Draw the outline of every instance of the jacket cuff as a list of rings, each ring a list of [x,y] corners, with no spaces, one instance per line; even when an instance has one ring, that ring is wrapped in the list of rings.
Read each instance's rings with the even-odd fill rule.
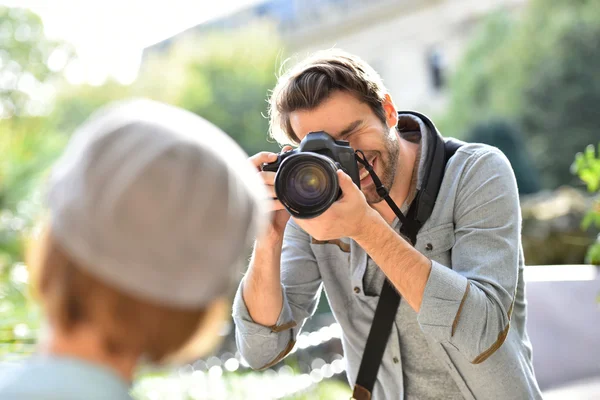
[[[430,275],[426,284],[420,309],[417,318],[423,332],[430,335],[438,342],[450,341],[456,327],[469,286],[467,278],[444,266],[433,260],[432,262]]]

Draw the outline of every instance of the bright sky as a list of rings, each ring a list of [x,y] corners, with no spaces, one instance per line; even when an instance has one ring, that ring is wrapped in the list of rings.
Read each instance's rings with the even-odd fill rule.
[[[63,39],[73,44],[78,51],[80,62],[69,66],[66,71],[67,78],[73,83],[85,82],[100,85],[109,75],[124,83],[131,83],[137,75],[143,48],[160,41],[197,24],[222,16],[252,4],[262,2],[258,0],[76,0],[0,0],[3,5],[29,8],[41,16],[44,22],[46,34],[50,37]]]

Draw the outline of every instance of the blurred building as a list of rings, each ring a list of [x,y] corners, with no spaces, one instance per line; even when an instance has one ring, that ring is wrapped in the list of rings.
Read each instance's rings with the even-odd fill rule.
[[[289,55],[297,54],[301,56],[320,49],[337,47],[359,55],[373,66],[382,76],[398,107],[404,109],[416,109],[426,112],[435,112],[444,108],[446,78],[464,50],[476,26],[487,15],[500,8],[517,13],[527,0],[291,0],[268,0],[242,10],[226,17],[199,25],[146,49],[145,56],[169,49],[175,42],[212,31],[234,30],[261,21],[267,21],[275,25],[285,44],[285,53]]]

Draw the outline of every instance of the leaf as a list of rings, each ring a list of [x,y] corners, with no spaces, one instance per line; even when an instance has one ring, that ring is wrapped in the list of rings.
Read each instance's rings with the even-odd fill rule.
[[[600,265],[600,242],[597,242],[591,246],[588,251],[586,257],[586,262],[593,265]]]
[[[592,223],[595,222],[595,216],[593,212],[588,212],[584,217],[581,223],[581,228],[584,230],[588,230]]]

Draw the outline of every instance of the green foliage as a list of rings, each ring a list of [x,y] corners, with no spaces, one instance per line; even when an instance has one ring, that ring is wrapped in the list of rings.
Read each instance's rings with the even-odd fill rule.
[[[352,393],[347,383],[333,380],[328,380],[319,384],[312,390],[295,396],[287,397],[287,399],[294,400],[308,400],[345,399],[350,398]]]
[[[593,145],[589,145],[583,153],[578,153],[572,166],[572,172],[576,174],[586,185],[589,192],[597,194],[594,204],[583,219],[582,224],[582,229],[589,229],[593,224],[596,228],[600,228],[600,145],[599,143],[597,156]],[[598,235],[598,239],[590,248],[586,257],[586,262],[600,266],[600,235]]]
[[[59,70],[72,55],[72,49],[64,43],[47,39],[44,35],[44,30],[41,18],[27,9],[11,8],[0,6],[0,78],[2,82],[2,91],[0,91],[0,118],[9,118],[13,116],[21,116],[45,114],[44,98],[47,94],[47,86],[57,75]],[[55,62],[49,66],[50,57],[54,57]]]
[[[198,40],[196,46],[200,49],[193,52],[187,52],[188,58],[183,60],[184,83],[178,96],[172,100],[175,104],[204,117],[225,131],[250,154],[265,150],[277,151],[279,146],[267,142],[268,121],[265,117],[267,110],[267,93],[276,83],[277,53],[279,47],[276,34],[267,26],[263,27],[252,26],[246,30],[227,34],[212,34]],[[176,47],[170,55],[176,60],[183,58],[175,55],[183,49]]]
[[[49,109],[48,94],[54,92],[50,87],[58,77],[61,62],[56,62],[56,57],[62,57],[63,65],[71,55],[70,46],[57,41],[48,40],[44,35],[42,22],[38,16],[26,9],[0,7],[0,79],[2,86],[0,93],[0,215],[0,359],[5,359],[10,354],[22,354],[31,352],[35,338],[35,331],[39,325],[39,311],[27,296],[28,271],[24,263],[24,242],[41,211],[40,202],[40,188],[48,167],[64,146],[65,138],[55,132],[47,118],[38,116],[47,114]],[[55,63],[49,62],[53,56]]]
[[[37,307],[31,303],[27,295],[28,281],[28,271],[24,263],[24,248],[25,238],[29,236],[33,224],[40,216],[42,209],[40,205],[41,188],[47,169],[64,145],[64,138],[46,129],[42,118],[15,118],[0,126],[0,172],[0,359],[9,353],[30,353],[35,339],[35,331],[39,325],[39,313]]]
[[[288,378],[295,378],[291,375],[287,376],[281,376],[271,369],[272,373],[246,372],[224,373],[220,378],[211,378],[205,373],[183,374],[179,376],[160,375],[148,376],[137,379],[131,393],[132,397],[138,400],[161,399],[239,399],[272,399],[272,390],[263,390],[266,386],[270,389],[292,384]],[[280,397],[288,400],[333,400],[351,397],[351,391],[346,381],[342,381],[333,378],[324,380],[315,385],[309,380],[307,389],[301,390],[295,394]],[[289,386],[283,387],[290,390]]]
[[[598,146],[598,155],[596,156],[595,150],[593,145],[588,145],[583,153],[579,153],[575,156],[575,160],[571,170],[579,176],[579,177],[587,186],[588,191],[593,192],[598,192],[600,189],[600,143]],[[597,226],[600,228],[600,219]]]
[[[125,98],[142,96],[179,106],[205,118],[229,134],[249,155],[264,150],[278,151],[278,145],[267,141],[268,123],[266,117],[268,91],[275,85],[278,50],[277,37],[269,27],[253,26],[246,30],[229,33],[216,33],[203,37],[194,36],[174,45],[167,53],[147,54],[138,79],[132,86],[124,86],[112,81],[98,87],[87,85],[63,86],[52,117],[59,131],[70,133],[97,108],[112,101]]]
[[[440,117],[438,124],[443,133],[456,137],[464,137],[466,129],[478,122],[492,119],[499,115],[507,114],[506,109],[511,106],[500,101],[505,96],[500,94],[509,90],[506,85],[501,82],[501,78],[494,78],[503,74],[506,70],[506,61],[498,56],[502,50],[514,29],[515,22],[509,15],[503,12],[498,12],[490,17],[473,37],[471,42],[449,83],[449,106],[445,116]]]
[[[510,162],[515,173],[519,191],[520,194],[529,194],[539,191],[538,174],[531,162],[522,138],[521,132],[513,125],[503,120],[489,120],[475,125],[470,131],[467,136],[467,141],[488,144],[497,147],[506,155]]]
[[[73,86],[62,82],[60,89],[60,94],[55,101],[54,110],[46,122],[55,127],[55,130],[69,137],[78,126],[84,122],[91,114],[99,108],[113,101],[129,97],[135,95],[134,88],[117,83],[113,81],[109,81],[101,86],[94,86],[86,84]]]
[[[600,6],[596,0],[565,1],[532,0],[518,20],[505,13],[494,16],[484,28],[482,34],[471,45],[451,82],[450,107],[444,123],[446,131],[458,136],[474,124],[497,116],[513,121],[519,125],[541,175],[544,187],[552,188],[573,182],[568,170],[571,160],[568,154],[573,154],[597,138],[600,115],[595,111],[600,101],[600,42]]]
[[[600,133],[600,116],[597,111],[597,106],[600,102],[600,77],[597,73],[600,69],[600,9],[597,2],[584,4],[579,7],[562,6],[554,45],[551,52],[541,55],[536,73],[532,74],[530,84],[524,88],[524,98],[526,103],[520,112],[523,126],[535,142],[543,144],[539,146],[537,155],[538,165],[545,170],[548,183],[560,184],[570,182],[571,176],[568,168],[571,160],[563,155],[575,153],[597,139]],[[594,19],[585,13],[596,13]]]

